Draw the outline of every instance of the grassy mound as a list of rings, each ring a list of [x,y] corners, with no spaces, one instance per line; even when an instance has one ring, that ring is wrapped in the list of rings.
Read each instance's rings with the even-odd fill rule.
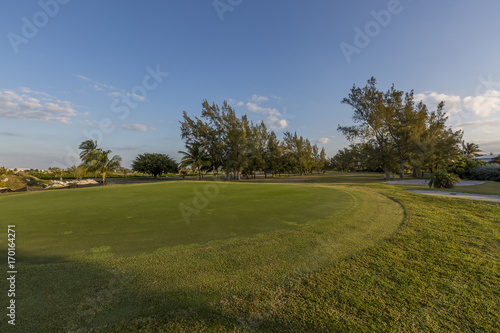
[[[47,181],[41,180],[36,177],[30,175],[23,172],[20,172],[16,174],[4,174],[0,175],[0,187],[6,187],[12,190],[16,190],[24,188],[27,186],[32,187],[36,187],[43,188],[51,182]]]

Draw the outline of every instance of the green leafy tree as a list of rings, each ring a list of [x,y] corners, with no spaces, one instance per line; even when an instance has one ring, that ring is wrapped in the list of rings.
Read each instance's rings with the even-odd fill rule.
[[[414,103],[413,91],[406,93],[396,90],[393,85],[385,94],[378,90],[376,86],[376,80],[372,77],[364,88],[353,87],[348,97],[343,99],[342,103],[350,105],[354,112],[353,120],[356,125],[350,126],[338,126],[338,130],[342,132],[350,141],[359,140],[375,149],[370,149],[370,161],[379,161],[388,181],[390,177],[389,172],[399,169],[400,177],[403,178],[405,166],[411,166],[416,174],[417,169],[425,168],[430,170],[445,169],[456,158],[462,135],[461,131],[454,131],[446,126],[447,117],[444,111],[444,102],[441,102],[435,112],[428,112],[427,108],[422,102]]]
[[[351,106],[354,112],[353,119],[355,125],[351,126],[338,126],[338,130],[340,131],[350,140],[360,139],[365,141],[372,140],[377,149],[379,159],[386,176],[386,180],[390,179],[390,170],[393,169],[394,143],[389,131],[390,122],[386,121],[392,117],[392,110],[386,106],[386,101],[382,92],[377,89],[376,84],[376,79],[372,77],[367,83],[366,87],[361,88],[354,86],[351,90],[349,96],[343,99],[342,103]]]
[[[423,148],[420,153],[424,168],[429,170],[432,172],[436,170],[445,170],[449,165],[454,164],[461,152],[460,145],[463,133],[460,131],[454,131],[446,126],[447,117],[444,111],[444,102],[441,102],[438,106],[436,111],[429,113],[426,122],[427,125],[426,130],[422,136],[422,146]]]
[[[396,90],[393,85],[385,96],[386,106],[390,111],[390,115],[386,120],[389,124],[387,128],[394,143],[394,149],[398,159],[400,179],[404,178],[405,166],[409,161],[411,153],[415,151],[415,149],[419,142],[422,135],[426,129],[427,107],[421,102],[417,104],[414,101],[414,92],[406,93]]]
[[[264,168],[265,170],[265,176],[267,179],[267,171],[271,172],[272,177],[279,172],[282,168],[284,160],[284,150],[274,131],[271,131],[268,136],[266,145],[265,150],[264,160],[265,164]]]
[[[152,174],[156,178],[162,174],[171,172],[173,173],[177,172],[178,168],[177,163],[169,155],[156,153],[145,153],[143,154],[139,154],[132,163],[132,170],[145,173]]]
[[[214,169],[222,168],[226,174],[226,180],[229,180],[231,172],[235,173],[239,179],[242,170],[246,167],[247,162],[247,134],[245,127],[248,121],[246,116],[239,118],[229,104],[225,100],[221,108],[214,103],[211,105],[205,100],[202,105],[202,112],[201,119],[195,117],[194,119],[189,117],[185,111],[183,114],[184,121],[181,121],[181,137],[189,142],[198,142],[203,146],[207,153]]]

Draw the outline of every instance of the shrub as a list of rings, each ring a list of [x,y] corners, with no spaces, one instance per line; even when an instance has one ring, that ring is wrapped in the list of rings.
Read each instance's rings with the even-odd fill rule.
[[[473,179],[482,180],[496,181],[500,181],[500,164],[494,163],[478,166],[471,170],[471,175]]]
[[[485,162],[478,160],[469,158],[467,159],[461,159],[456,162],[455,163],[452,167],[448,168],[448,172],[457,174],[461,179],[473,179],[472,174],[472,170],[477,167],[486,164]]]
[[[457,184],[461,182],[460,178],[456,175],[452,173],[448,173],[443,171],[437,171],[432,175],[428,185],[430,186],[428,187],[441,188],[453,188],[455,184]]]

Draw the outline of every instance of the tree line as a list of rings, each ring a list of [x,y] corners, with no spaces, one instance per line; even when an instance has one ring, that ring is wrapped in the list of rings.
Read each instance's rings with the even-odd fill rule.
[[[266,178],[268,174],[272,176],[284,173],[300,173],[301,175],[315,171],[323,171],[326,166],[327,159],[325,151],[312,144],[309,139],[297,135],[297,133],[285,132],[283,139],[279,140],[275,132],[266,128],[264,121],[254,125],[245,115],[238,117],[233,109],[225,100],[221,107],[215,103],[210,104],[205,99],[202,104],[201,117],[190,118],[184,110],[181,125],[181,136],[186,142],[187,151],[179,151],[184,155],[181,165],[192,165],[198,172],[200,176],[205,171],[224,172],[227,181],[232,176],[237,179],[241,179],[241,176],[255,177],[256,172],[263,172]]]
[[[308,139],[288,131],[280,138],[262,122],[255,124],[244,115],[239,117],[231,106],[225,100],[221,106],[204,100],[200,117],[190,117],[185,110],[180,125],[181,137],[185,142],[185,150],[178,152],[183,156],[179,164],[168,155],[147,153],[138,155],[132,164],[132,170],[160,176],[164,173],[182,171],[189,167],[201,177],[208,172],[225,174],[225,180],[255,177],[258,172],[263,172],[265,177],[293,173],[304,174],[334,169],[341,171],[350,170],[363,170],[384,172],[388,180],[391,172],[398,172],[402,179],[406,170],[412,170],[415,177],[420,171],[445,170],[462,153],[477,150],[477,145],[462,143],[462,131],[454,131],[446,124],[447,118],[442,101],[433,112],[422,102],[415,101],[413,90],[406,93],[397,89],[393,86],[385,92],[378,89],[376,79],[372,77],[364,87],[353,86],[349,95],[341,101],[352,108],[354,125],[348,126],[339,125],[337,130],[343,133],[351,142],[350,146],[341,150],[330,159],[326,155],[324,148],[320,149]],[[88,170],[101,173],[105,182],[106,173],[118,168],[121,160],[119,156],[110,157],[111,152],[100,149],[95,141],[87,140],[80,145],[82,164]]]

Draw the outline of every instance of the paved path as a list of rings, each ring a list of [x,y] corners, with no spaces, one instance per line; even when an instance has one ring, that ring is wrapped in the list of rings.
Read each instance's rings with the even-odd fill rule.
[[[450,192],[440,191],[417,190],[406,190],[409,192],[422,194],[429,195],[441,196],[452,197],[467,199],[479,200],[488,201],[499,202],[500,204],[500,196],[496,195],[471,194],[471,193]]]
[[[396,185],[428,185],[429,181],[429,179],[403,179],[405,180],[400,180],[388,181],[384,182],[387,184]],[[484,184],[484,181],[478,181],[462,180],[460,184],[455,184],[455,186],[470,186]]]

